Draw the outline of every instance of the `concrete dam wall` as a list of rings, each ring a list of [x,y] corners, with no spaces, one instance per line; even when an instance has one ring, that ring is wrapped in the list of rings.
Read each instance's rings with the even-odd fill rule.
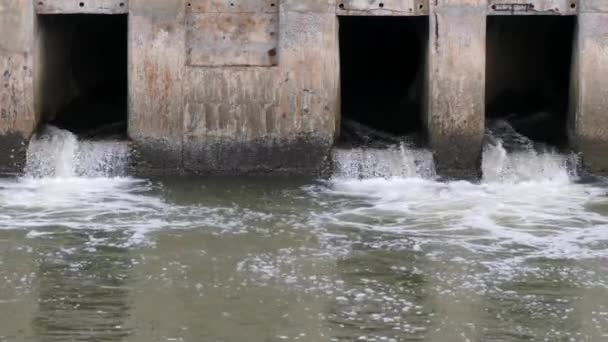
[[[275,173],[315,174],[328,165],[331,148],[345,138],[349,121],[390,134],[416,134],[433,153],[438,173],[448,177],[471,177],[479,174],[486,121],[498,118],[510,119],[516,129],[532,139],[580,151],[586,168],[594,172],[608,172],[608,0],[19,0],[0,0],[0,173],[22,171],[28,141],[38,128],[48,123],[91,138],[108,130],[131,141],[136,158],[136,169],[142,173],[249,174]]]

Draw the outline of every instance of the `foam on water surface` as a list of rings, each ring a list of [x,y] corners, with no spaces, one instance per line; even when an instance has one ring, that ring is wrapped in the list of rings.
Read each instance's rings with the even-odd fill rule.
[[[604,214],[593,210],[596,204],[605,202],[606,189],[602,185],[578,184],[578,157],[573,154],[565,154],[546,149],[538,150],[529,144],[518,150],[507,153],[500,137],[492,137],[492,142],[484,146],[482,167],[483,177],[480,183],[460,181],[446,182],[436,181],[432,165],[432,154],[423,150],[406,149],[402,146],[395,146],[382,150],[336,150],[334,157],[337,170],[326,186],[314,189],[333,196],[351,198],[351,202],[343,201],[332,212],[322,215],[328,223],[337,226],[354,228],[377,232],[388,232],[414,238],[424,244],[448,244],[468,249],[472,253],[500,253],[504,256],[521,260],[536,257],[563,258],[588,258],[608,256],[608,249],[593,247],[608,243],[608,220]]]
[[[548,151],[538,151],[530,147],[507,153],[499,136],[483,148],[483,178],[480,183],[436,181],[431,151],[412,148],[404,144],[390,146],[385,149],[362,149],[336,150],[334,154],[335,174],[325,185],[309,188],[306,196],[333,204],[324,211],[315,213],[307,219],[315,226],[318,220],[333,227],[348,227],[377,232],[389,232],[417,239],[417,245],[440,243],[455,245],[475,253],[523,252],[510,254],[514,257],[568,257],[579,258],[603,256],[606,250],[592,247],[608,239],[605,228],[608,222],[604,214],[594,209],[602,206],[605,189],[601,186],[578,183],[577,156]],[[196,227],[193,215],[202,214],[211,225],[242,227],[240,218],[229,215],[240,210],[234,204],[223,207],[185,206],[170,203],[162,199],[162,188],[148,181],[125,177],[129,160],[128,145],[123,141],[80,141],[70,132],[50,126],[33,139],[28,149],[27,171],[25,177],[0,181],[0,205],[4,208],[0,220],[4,227],[22,228],[58,225],[75,229],[89,228],[138,231],[136,236],[167,227]]]
[[[517,336],[552,340],[567,337],[593,337],[608,333],[607,305],[590,301],[586,330],[572,328],[576,297],[608,289],[605,261],[608,257],[608,204],[605,185],[579,183],[576,156],[529,148],[507,152],[500,141],[484,146],[483,178],[478,184],[464,181],[445,182],[437,181],[430,152],[399,144],[385,149],[337,150],[334,156],[336,172],[329,180],[303,184],[235,179],[166,179],[158,182],[127,177],[128,151],[120,145],[80,141],[68,132],[52,129],[34,139],[28,152],[28,173],[22,178],[0,179],[0,275],[6,287],[0,287],[0,303],[15,301],[20,313],[28,308],[17,300],[31,298],[33,317],[6,322],[33,322],[40,336],[53,336],[65,340],[74,339],[74,331],[104,335],[109,330],[135,341],[148,341],[162,335],[178,340],[197,340],[202,335],[215,339],[264,341],[282,339],[309,341],[398,341],[407,338],[430,341],[476,340]],[[154,331],[122,316],[146,318],[141,321],[158,323]],[[13,325],[0,323],[2,330],[12,333]],[[550,317],[541,324],[528,317]],[[75,292],[78,296],[78,309],[71,300]],[[98,311],[118,313],[103,317]],[[128,306],[120,301],[129,297]]]

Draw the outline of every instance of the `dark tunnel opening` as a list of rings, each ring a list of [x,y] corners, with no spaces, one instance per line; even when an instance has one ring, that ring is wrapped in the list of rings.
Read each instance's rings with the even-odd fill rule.
[[[572,54],[575,23],[575,17],[561,16],[489,16],[487,23],[486,116],[489,125],[502,118],[516,131],[535,141],[563,148],[567,147],[567,122]]]
[[[127,111],[127,35],[128,19],[127,15],[108,15],[70,14],[68,15],[38,15],[38,22],[40,41],[38,58],[39,72],[38,103],[43,123],[51,124],[71,131],[82,136],[96,137],[110,135],[126,135]]]
[[[421,137],[425,71],[427,52],[426,45],[428,41],[428,17],[395,17],[347,16],[339,18],[339,25],[341,81],[341,127],[340,142],[355,145],[372,143],[379,140],[390,140],[394,137],[409,135],[419,142]]]

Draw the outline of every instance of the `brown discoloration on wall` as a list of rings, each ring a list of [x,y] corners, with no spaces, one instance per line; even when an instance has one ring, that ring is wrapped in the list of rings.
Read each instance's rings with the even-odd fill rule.
[[[486,19],[484,1],[460,0],[448,3],[441,1],[432,9],[435,13],[431,17],[431,29],[429,67],[429,102],[427,128],[431,147],[435,153],[435,161],[438,173],[447,177],[474,177],[480,174],[481,153],[484,130],[485,55]]]
[[[143,6],[144,0],[132,0],[131,5],[133,9],[129,17],[129,112],[128,131],[136,146],[142,149],[142,160],[146,160],[147,170],[173,170],[180,169],[182,165],[183,104],[184,98],[182,90],[183,84],[183,72],[185,65],[185,41],[183,1],[165,1],[161,4],[152,0],[148,6]],[[181,5],[181,10],[175,10]]]
[[[33,86],[32,77],[33,61],[32,46],[33,16],[28,12],[31,8],[29,2],[24,0],[19,1],[13,0],[0,0],[0,49],[0,134],[13,133],[19,133],[26,137],[30,135],[35,125],[35,119],[33,111]]]
[[[236,173],[240,170],[250,173],[304,169],[311,170],[318,168],[327,155],[335,134],[338,93],[337,27],[333,2],[317,0],[306,3],[285,1],[279,6],[276,51],[278,65],[271,67],[237,66],[231,54],[215,54],[212,66],[187,65],[185,57],[194,44],[203,49],[210,48],[194,34],[187,40],[185,33],[188,22],[185,17],[189,11],[199,10],[231,12],[224,3],[199,2],[167,1],[181,4],[181,10],[175,12],[175,17],[164,16],[156,11],[166,12],[153,2],[149,8],[141,6],[140,0],[132,0],[130,20],[130,107],[129,134],[139,148],[141,158],[152,169],[155,158],[160,168],[170,165],[197,173],[223,172]],[[306,150],[308,155],[290,159],[284,151]],[[250,6],[252,2],[236,2],[234,7]],[[155,157],[154,149],[162,150],[163,158]],[[260,1],[265,6],[275,2]]]
[[[32,133],[35,123],[32,107],[30,58],[29,55],[10,54],[0,58],[0,134],[5,133],[17,132],[27,136]]]
[[[608,13],[583,13],[578,21],[577,36],[577,44],[575,48],[571,97],[570,130],[571,140],[577,149],[583,153],[583,160],[588,169],[594,172],[608,173],[608,43]]]
[[[335,35],[337,30],[337,19],[332,13],[324,14],[318,14],[295,12],[283,12],[281,20],[290,24],[282,28],[280,77],[277,82],[284,82],[279,103],[279,115],[287,114],[290,119],[286,120],[279,120],[281,132],[308,132],[329,138],[335,130],[333,116],[337,114],[338,90],[339,79],[338,70],[338,42]]]

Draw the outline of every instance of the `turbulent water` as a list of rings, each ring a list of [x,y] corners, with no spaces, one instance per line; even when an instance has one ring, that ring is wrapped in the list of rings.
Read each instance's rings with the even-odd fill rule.
[[[27,154],[26,177],[43,178],[47,177],[56,178],[87,177],[109,177],[124,176],[128,167],[129,155],[129,147],[126,141],[79,141],[75,135],[68,131],[57,128],[53,126],[48,126],[34,137],[28,147]]]
[[[577,157],[528,146],[514,150],[502,136],[493,136],[483,150],[483,178],[479,183],[437,181],[430,152],[398,144],[386,149],[335,150],[335,175],[328,180],[248,178],[182,178],[145,180],[127,177],[128,147],[124,142],[81,142],[70,133],[53,128],[36,137],[29,146],[27,175],[0,181],[0,341],[545,341],[608,341],[608,189],[602,180],[581,182]]]

